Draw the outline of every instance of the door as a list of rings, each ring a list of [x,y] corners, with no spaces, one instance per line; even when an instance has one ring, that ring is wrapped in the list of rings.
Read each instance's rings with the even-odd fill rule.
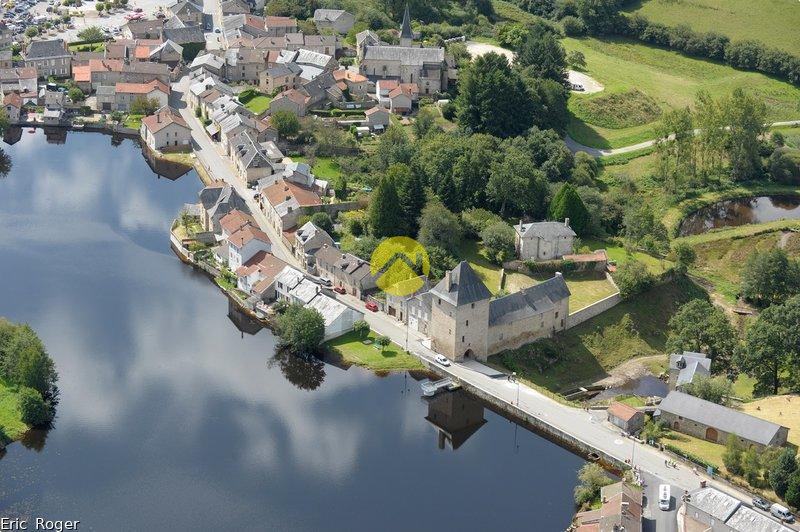
[[[717,442],[718,440],[718,431],[712,427],[708,427],[706,430],[706,439],[713,442]]]

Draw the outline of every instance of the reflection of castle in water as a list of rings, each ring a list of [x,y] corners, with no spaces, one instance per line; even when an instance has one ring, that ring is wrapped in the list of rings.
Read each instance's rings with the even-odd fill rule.
[[[68,129],[64,127],[53,127],[43,126],[43,130],[48,144],[65,144],[68,132]]]
[[[479,429],[485,422],[483,405],[463,390],[457,390],[450,392],[440,393],[432,397],[422,397],[428,404],[428,414],[425,419],[437,429],[438,437],[438,447],[443,450],[447,441],[453,450],[457,449]]]

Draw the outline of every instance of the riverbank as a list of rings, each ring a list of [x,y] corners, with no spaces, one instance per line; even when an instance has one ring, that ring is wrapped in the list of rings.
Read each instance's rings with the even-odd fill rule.
[[[378,336],[371,332],[365,339],[355,332],[350,332],[322,344],[327,356],[351,365],[357,365],[373,371],[406,371],[421,370],[426,368],[419,358],[405,351],[398,345],[391,343],[383,349],[377,343]]]
[[[0,377],[0,449],[2,449],[11,442],[18,440],[31,428],[22,421],[22,414],[19,407],[19,400],[18,387],[9,384]]]

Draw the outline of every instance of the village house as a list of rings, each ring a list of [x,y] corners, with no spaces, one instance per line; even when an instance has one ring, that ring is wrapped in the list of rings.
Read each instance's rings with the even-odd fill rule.
[[[601,508],[577,513],[574,519],[574,532],[642,532],[643,500],[641,488],[630,485],[623,481],[602,487],[600,491]]]
[[[189,67],[191,74],[190,73],[191,78],[212,76],[215,80],[223,77],[224,73],[225,62],[223,58],[217,55],[210,53],[204,53],[195,57]]]
[[[607,410],[607,420],[612,424],[629,434],[635,434],[641,430],[645,422],[645,413],[631,406],[617,401],[613,401]]]
[[[232,143],[233,147],[231,156],[236,166],[238,175],[241,180],[249,185],[256,182],[265,177],[274,174],[276,170],[275,165],[267,156],[260,144],[245,130],[233,139]]]
[[[250,211],[246,203],[231,186],[223,181],[216,181],[201,189],[199,194],[200,204],[202,206],[203,214],[201,218],[201,224],[204,231],[221,234],[223,230],[221,224],[221,220],[224,216],[232,211],[237,210],[249,215]]]
[[[347,69],[342,69],[333,71],[334,78],[342,91],[347,91],[351,96],[358,97],[364,97],[369,93],[371,84],[367,78],[357,72]]]
[[[562,223],[551,221],[523,223],[521,219],[519,224],[515,226],[515,245],[517,257],[522,260],[542,261],[559,259],[566,255],[573,253],[576,234],[569,226],[569,218]]]
[[[385,305],[385,312],[389,315],[406,324],[409,324],[410,315],[409,308],[416,305],[410,302],[413,297],[429,291],[431,287],[427,276],[422,275],[417,277],[413,277],[392,285],[392,289],[385,291],[386,300]],[[394,294],[404,294],[402,296]],[[414,329],[417,330],[415,325]]]
[[[63,39],[53,39],[55,40],[33,41],[29,44],[24,56],[24,63],[26,67],[36,68],[39,78],[46,78],[50,76],[61,78],[71,77],[71,69],[72,55]]]
[[[143,140],[151,149],[159,151],[175,151],[191,148],[191,129],[177,111],[171,107],[165,106],[158,110],[155,114],[145,117],[142,121],[140,133]]]
[[[262,201],[262,207],[268,220],[275,228],[277,232],[282,233],[290,230],[298,224],[300,217],[304,214],[312,212],[322,205],[321,197],[311,187],[303,186],[285,179],[279,179],[268,184],[259,190]]]
[[[305,279],[305,275],[300,271],[290,266],[288,266],[275,277],[275,289],[276,297],[278,301],[292,302],[291,291]]]
[[[14,31],[4,22],[0,22],[0,48],[6,48],[10,47],[14,40]]]
[[[248,115],[237,108],[235,112],[223,113],[223,117],[218,116],[212,117],[212,121],[216,122],[219,128],[219,139],[227,154],[232,156],[235,145],[234,139],[244,132],[248,133],[255,142],[258,143],[277,140],[277,131],[269,125],[269,123]]]
[[[278,64],[261,72],[259,76],[259,88],[264,92],[271,95],[277,91],[283,91],[299,87],[299,75],[303,69],[295,63],[287,63],[285,64]]]
[[[227,245],[227,265],[230,270],[234,272],[254,256],[259,250],[270,254],[272,243],[268,236],[259,227],[247,224],[228,236],[225,241]]]
[[[162,63],[142,62],[127,63],[123,60],[113,59],[89,60],[91,87],[95,90],[101,86],[113,86],[119,83],[147,83],[153,80],[157,80],[166,85],[170,85],[170,71],[168,65]]]
[[[115,86],[115,103],[112,109],[117,111],[128,112],[133,102],[138,99],[154,100],[158,102],[158,108],[162,108],[168,104],[170,91],[169,86],[157,80],[154,80],[148,83],[117,83]],[[105,108],[101,110],[109,110]]]
[[[19,122],[23,103],[21,96],[15,92],[9,92],[3,98],[3,105],[10,123],[13,124]]]
[[[164,25],[164,19],[139,19],[137,20],[131,20],[122,26],[122,37],[126,39],[154,39],[159,37]]]
[[[669,374],[669,390],[681,389],[683,386],[692,382],[696,376],[710,377],[711,373],[711,360],[706,354],[686,351],[682,353],[670,355],[668,374]]]
[[[241,48],[230,48],[225,53],[224,58],[225,62],[224,73],[225,78],[231,82],[239,82],[258,83],[260,74],[267,69],[266,54],[264,50]]]
[[[363,313],[348,306],[322,293],[317,284],[318,294],[305,305],[308,308],[314,309],[320,313],[324,322],[324,341],[332,339],[352,331],[355,322],[364,319]]]
[[[150,50],[147,60],[152,62],[163,63],[171,67],[175,66],[183,60],[183,47],[177,43],[169,39],[160,45]]]
[[[38,74],[35,67],[26,67],[22,68],[0,69],[0,87],[3,93],[13,92],[26,93],[38,93]]]
[[[683,500],[682,518],[685,531],[732,532],[790,532],[790,529],[770,517],[764,515],[745,505],[738,499],[713,487],[706,487],[690,492],[688,497]]]
[[[249,15],[251,11],[250,6],[242,0],[224,0],[219,3],[219,6],[217,11],[218,23],[226,17],[237,15]]]
[[[329,245],[324,245],[315,252],[315,262],[317,275],[330,280],[335,287],[342,287],[349,294],[362,300],[367,292],[376,288],[375,277],[371,274],[369,263],[352,254],[345,253]]]
[[[264,22],[264,27],[266,32],[266,36],[275,37],[282,37],[290,33],[295,33],[299,30],[296,18],[276,16],[266,16]]]
[[[366,120],[365,124],[373,131],[377,130],[380,131],[385,130],[390,124],[390,112],[380,104],[365,111]]]
[[[336,35],[307,35],[301,32],[295,33],[288,33],[284,36],[285,40],[284,48],[291,51],[303,49],[318,53],[335,57],[336,53],[339,48],[339,43]]]
[[[314,13],[313,19],[317,29],[321,31],[326,30],[331,30],[340,34],[347,34],[354,25],[355,21],[354,15],[344,10],[332,9],[316,9]]]
[[[730,434],[735,435],[740,444],[746,448],[752,445],[761,450],[769,446],[783,446],[787,443],[788,428],[712,402],[701,399],[679,391],[671,391],[659,404],[657,412],[659,419],[674,431],[687,434],[716,443],[725,444]]]
[[[333,55],[328,54],[303,48],[289,50],[281,50],[278,55],[275,61],[276,64],[295,64],[302,69],[298,75],[303,81],[309,81],[313,80],[326,71],[331,71],[338,68],[338,64]]]
[[[334,247],[334,242],[328,233],[315,225],[309,221],[299,228],[294,234],[294,243],[292,247],[293,254],[303,265],[306,270],[313,271],[315,263],[315,255],[316,251],[324,246]]]
[[[411,114],[414,104],[418,98],[418,88],[416,83],[401,83],[395,88],[389,91],[387,98],[389,103],[389,107],[393,113],[401,115]]]
[[[235,208],[220,218],[219,222],[220,230],[220,236],[222,240],[227,240],[230,236],[244,227],[250,225],[254,227],[258,227],[258,225],[250,213]]]
[[[259,251],[235,271],[237,278],[237,288],[247,293],[257,296],[259,300],[266,302],[274,301],[276,297],[275,282],[277,275],[288,266],[285,262],[271,254],[267,253],[263,251]]]
[[[300,117],[306,116],[309,107],[310,97],[302,91],[298,89],[288,89],[278,94],[270,103],[270,113],[274,114],[276,112],[286,110],[291,112]]]
[[[160,32],[160,38],[164,41],[169,40],[184,47],[188,45],[205,45],[205,38],[202,26],[187,26],[185,27],[177,27],[175,28],[163,27]]]
[[[0,50],[0,69],[8,69],[13,68],[13,52],[10,50]]]
[[[484,361],[491,355],[507,349],[512,349],[565,329],[569,310],[569,290],[561,274],[557,272],[553,278],[523,290],[495,299],[468,263],[463,260],[456,268],[445,273],[444,277],[430,292],[432,296],[432,308],[429,328],[435,350],[453,360],[460,361],[467,357]]]
[[[185,24],[192,25],[203,25],[203,11],[202,6],[186,0],[180,0],[167,6],[166,10],[169,17],[175,17]]]

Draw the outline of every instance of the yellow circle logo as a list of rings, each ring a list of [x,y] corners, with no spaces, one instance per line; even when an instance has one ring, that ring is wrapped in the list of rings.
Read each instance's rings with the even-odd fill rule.
[[[370,265],[371,273],[376,279],[377,286],[386,293],[397,296],[408,296],[414,294],[424,285],[424,281],[420,276],[429,274],[430,267],[429,258],[423,246],[415,240],[408,237],[392,237],[385,240],[378,246],[371,256]]]

